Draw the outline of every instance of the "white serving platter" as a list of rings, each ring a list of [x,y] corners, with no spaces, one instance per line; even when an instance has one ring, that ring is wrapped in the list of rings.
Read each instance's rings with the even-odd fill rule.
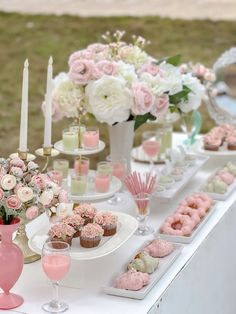
[[[115,235],[108,237],[103,237],[100,243],[97,247],[93,248],[84,248],[80,246],[80,238],[73,239],[71,249],[70,255],[73,260],[90,260],[98,258],[103,257],[115,251],[121,246],[133,235],[136,230],[138,226],[138,221],[133,217],[127,214],[119,212],[114,212],[112,213],[118,216],[118,222],[117,231]],[[48,238],[47,233],[50,228],[49,224],[38,231],[30,238],[29,243],[30,248],[36,253],[41,254],[43,246],[45,242]]]
[[[137,146],[139,147],[134,147],[131,152],[131,156],[134,160],[135,161],[143,163],[150,163],[150,159],[145,153],[142,146]],[[163,164],[166,162],[163,160],[159,159],[158,155],[152,159],[155,164]]]
[[[183,249],[183,245],[175,243],[174,244],[175,250],[169,255],[165,257],[161,258],[159,258],[159,263],[158,267],[153,273],[148,276],[150,276],[150,280],[149,284],[138,291],[134,291],[122,289],[120,289],[113,287],[114,282],[117,277],[122,273],[126,271],[127,264],[132,260],[135,255],[134,253],[131,258],[127,261],[126,265],[123,265],[122,269],[117,273],[116,274],[108,284],[107,286],[103,288],[103,290],[106,294],[135,299],[143,299],[149,292],[153,287],[162,277],[168,270],[172,265],[181,253],[182,249]],[[151,242],[152,241],[148,241],[143,247],[142,245],[142,249]]]
[[[62,187],[68,192],[70,200],[76,202],[76,201],[81,202],[81,201],[88,202],[97,201],[109,198],[111,197],[120,190],[122,186],[122,182],[116,177],[112,176],[109,190],[105,193],[100,193],[95,191],[94,179],[95,177],[95,171],[91,170],[89,173],[86,194],[82,195],[74,195],[70,194],[70,189],[71,183],[70,178],[66,180],[63,180],[63,184]],[[74,172],[70,169],[70,173]]]
[[[231,195],[233,191],[236,191],[236,178],[235,178],[233,183],[232,184],[228,186],[226,193],[222,194],[217,193],[213,193],[204,191],[204,186],[202,186],[201,190],[215,200],[223,201],[227,200],[230,195]],[[215,171],[215,173],[209,177],[210,178],[206,181],[210,181],[215,175],[217,171]],[[219,168],[218,170],[220,170]]]
[[[192,147],[192,150],[196,153],[209,156],[212,157],[218,157],[216,156],[223,157],[232,156],[236,156],[236,150],[228,150],[226,146],[222,145],[218,150],[219,151],[215,151],[205,150],[204,148],[203,141],[203,137],[200,137]]]
[[[160,232],[160,228],[157,232],[156,236],[168,241],[180,243],[187,244],[191,243],[201,229],[206,223],[217,209],[217,202],[215,202],[215,203],[207,213],[206,215],[201,221],[195,228],[190,236],[180,236],[168,235]]]
[[[104,142],[100,140],[99,143],[98,148],[94,149],[90,149],[80,148],[73,150],[75,151],[70,151],[64,150],[62,139],[54,144],[54,148],[58,150],[61,153],[68,155],[76,156],[83,155],[89,155],[98,153],[104,149],[105,148],[105,144]]]
[[[167,189],[162,192],[155,192],[152,196],[158,198],[158,200],[169,200],[175,197],[188,183],[192,178],[204,164],[208,161],[209,157],[208,156],[196,155],[197,159],[195,165],[191,166],[188,167],[184,173],[182,180],[178,181],[177,181],[172,185],[170,189]]]

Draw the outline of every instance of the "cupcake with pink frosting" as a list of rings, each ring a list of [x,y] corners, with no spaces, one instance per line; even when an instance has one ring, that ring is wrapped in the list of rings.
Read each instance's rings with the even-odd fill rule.
[[[76,232],[74,233],[73,238],[79,237],[81,233],[82,227],[84,226],[85,220],[85,219],[80,216],[81,215],[75,214],[74,215],[66,217],[63,221],[66,225],[67,224],[75,229]]]
[[[83,228],[81,232],[80,239],[80,245],[83,247],[88,248],[92,248],[98,246],[104,233],[102,227],[95,223],[90,223],[83,227]]]
[[[92,223],[96,214],[97,210],[91,204],[87,203],[82,203],[80,204],[74,208],[74,213],[79,215],[83,218],[85,219],[84,225],[85,224]]]
[[[68,243],[70,246],[74,235],[76,231],[73,227],[63,222],[61,223],[59,223],[51,227],[51,228],[48,233],[49,237],[51,241],[60,241]]]
[[[115,215],[110,212],[99,212],[95,215],[94,222],[96,223],[102,227],[104,231],[104,236],[111,236],[115,234],[117,230],[117,221],[118,219],[116,215]]]
[[[228,150],[236,150],[236,135],[234,134],[232,134],[228,136],[227,135],[226,140]]]
[[[120,289],[131,290],[136,291],[141,290],[144,286],[148,285],[150,278],[148,274],[146,273],[138,272],[137,270],[133,269],[131,269],[117,277],[114,284],[114,287]]]

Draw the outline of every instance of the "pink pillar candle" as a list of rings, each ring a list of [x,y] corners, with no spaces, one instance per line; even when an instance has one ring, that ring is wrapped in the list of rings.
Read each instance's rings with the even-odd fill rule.
[[[98,147],[99,143],[99,129],[95,127],[91,128],[87,128],[85,132],[83,134],[83,144],[84,148],[91,149],[96,149]]]
[[[103,193],[105,193],[109,191],[110,185],[110,176],[108,175],[102,175],[98,173],[97,172],[95,179],[95,188],[96,192]]]
[[[84,157],[80,158],[79,157],[75,159],[74,164],[74,169],[76,174],[79,175],[86,175],[86,176],[88,175],[90,162],[88,158]]]

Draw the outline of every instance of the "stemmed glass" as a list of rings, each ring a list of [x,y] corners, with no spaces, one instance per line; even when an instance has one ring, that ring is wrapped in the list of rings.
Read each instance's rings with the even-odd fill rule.
[[[70,267],[70,247],[67,243],[60,241],[49,241],[44,244],[42,252],[42,266],[45,273],[47,277],[51,280],[53,287],[53,300],[47,303],[42,306],[43,310],[49,313],[60,313],[65,312],[69,308],[67,304],[59,301],[58,290],[59,285],[59,281],[65,276],[68,271]]]
[[[191,112],[181,114],[181,120],[180,126],[182,130],[187,136],[187,140],[183,142],[185,143],[188,151],[189,151],[192,144],[194,143],[195,137],[199,132],[201,128],[202,121],[201,118],[201,114],[197,111],[189,111]]]
[[[146,235],[152,234],[154,231],[154,229],[150,226],[147,225],[147,221],[150,211],[149,207],[149,203],[151,195],[148,193],[142,192],[133,196],[136,204],[137,214],[137,219],[139,222],[139,226],[136,232],[137,235],[145,236]]]
[[[122,186],[121,191],[123,188],[123,182],[127,174],[127,162],[125,158],[120,158],[115,161],[113,161],[111,162],[112,170],[112,175],[118,178],[122,182]],[[115,205],[121,202],[122,200],[122,198],[116,193],[112,198],[108,200],[108,203],[114,205]]]
[[[144,151],[149,158],[150,162],[150,166],[151,170],[153,169],[154,161],[154,159],[158,154],[160,150],[161,146],[161,138],[156,136],[156,132],[148,131],[146,132],[144,132],[142,136],[142,146]]]

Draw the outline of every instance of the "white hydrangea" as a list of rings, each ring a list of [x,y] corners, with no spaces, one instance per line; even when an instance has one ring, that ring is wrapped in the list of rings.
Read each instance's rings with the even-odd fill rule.
[[[131,86],[136,80],[137,82],[137,75],[135,71],[135,67],[133,65],[122,62],[124,61],[119,61],[117,62],[118,68],[118,75],[119,75],[126,81],[127,85]]]
[[[117,122],[122,122],[127,120],[130,114],[130,110],[133,102],[132,96],[130,90],[126,87],[125,80],[120,77],[116,77],[104,75],[104,76],[96,81],[91,81],[87,86],[85,90],[86,96],[88,100],[91,109],[91,113],[95,116],[98,121],[107,123],[111,125]]]

